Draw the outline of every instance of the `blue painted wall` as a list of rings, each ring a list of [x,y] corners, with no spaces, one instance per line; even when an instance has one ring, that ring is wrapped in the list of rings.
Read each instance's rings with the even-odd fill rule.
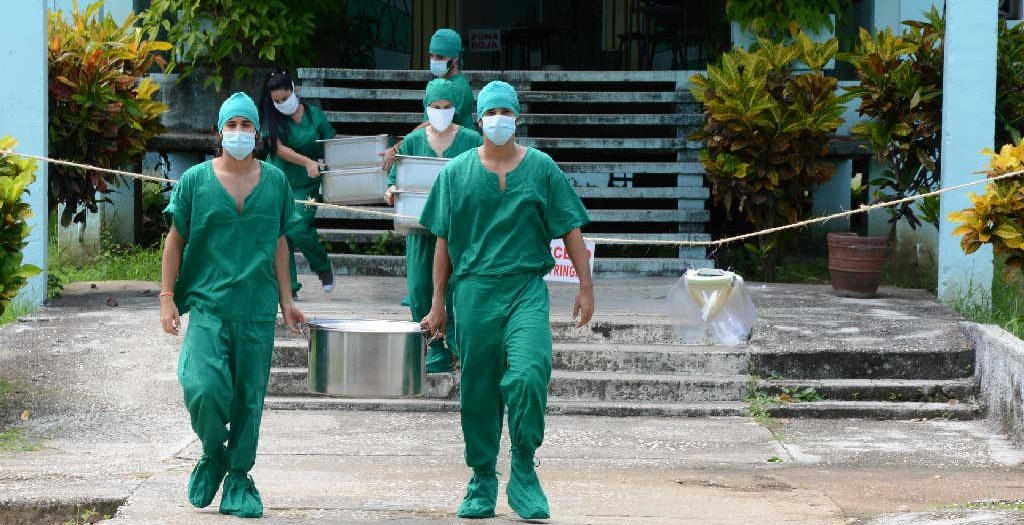
[[[941,157],[942,187],[949,187],[980,178],[975,172],[985,168],[986,160],[979,151],[993,145],[995,124],[997,26],[998,14],[996,1],[980,2],[976,0],[946,0],[947,15],[944,60],[943,111]],[[990,297],[993,272],[993,257],[991,247],[986,245],[970,256],[963,255],[958,238],[951,234],[957,225],[942,219],[939,230],[939,275],[938,290],[940,299],[952,300],[969,293],[974,299],[985,300]],[[941,217],[945,219],[950,213],[967,208],[970,204],[967,194],[971,191],[982,192],[982,187],[943,194],[941,200]]]
[[[17,81],[0,83],[0,100],[4,100],[4,108],[0,113],[0,135],[11,135],[19,141],[18,151],[39,155],[47,155],[47,104],[46,0],[20,0],[6,3],[4,15],[0,19],[0,70],[17,73]],[[24,262],[45,269],[42,274],[31,279],[28,286],[22,291],[18,299],[39,306],[45,299],[47,278],[45,271],[47,264],[47,172],[45,164],[39,164],[35,183],[31,185],[26,199],[36,213],[30,221],[32,229],[28,246],[24,251]]]

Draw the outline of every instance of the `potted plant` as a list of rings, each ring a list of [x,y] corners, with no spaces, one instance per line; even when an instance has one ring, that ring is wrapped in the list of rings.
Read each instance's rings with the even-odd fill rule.
[[[852,64],[861,81],[847,90],[860,99],[858,114],[866,119],[853,127],[854,136],[865,142],[884,169],[870,182],[874,202],[888,202],[932,190],[940,183],[939,161],[941,137],[942,73],[942,41],[944,21],[934,7],[923,22],[908,21],[906,32],[898,34],[887,28],[873,35],[862,28],[858,47],[843,58]],[[840,295],[854,297],[873,297],[876,292],[887,261],[887,248],[895,239],[899,221],[905,221],[913,230],[923,224],[919,215],[936,221],[934,214],[922,213],[919,205],[908,202],[890,208],[888,236],[862,237],[851,234],[830,234],[828,238],[830,271],[835,292]]]

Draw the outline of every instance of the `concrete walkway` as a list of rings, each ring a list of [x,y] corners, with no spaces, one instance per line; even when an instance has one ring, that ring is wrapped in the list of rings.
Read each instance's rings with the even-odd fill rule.
[[[546,442],[538,454],[556,523],[719,524],[908,524],[1024,524],[1023,516],[982,503],[962,512],[956,506],[991,500],[1017,501],[1024,492],[1024,454],[979,421],[778,420],[766,428],[748,418],[609,418],[582,416],[550,416]],[[107,511],[127,500],[112,523],[151,524],[238,523],[210,509],[192,510],[185,498],[185,484],[199,449],[188,427],[174,371],[180,339],[159,332],[154,285],[129,283],[70,286],[64,299],[21,322],[0,329],[0,377],[14,382],[17,391],[0,410],[5,424],[30,411],[17,450],[0,452],[0,523],[63,523],[54,516],[80,508]],[[461,435],[456,414],[320,411],[271,411],[265,416],[260,453],[253,475],[269,510],[263,523],[451,523],[468,475],[461,458]],[[402,279],[341,278],[335,300],[368,316],[404,317],[404,309],[392,305],[401,297]],[[663,294],[670,282],[636,285],[637,293]],[[515,522],[501,496],[496,523]],[[600,297],[608,316],[616,309],[613,297]],[[565,300],[553,298],[555,311]],[[304,305],[321,304],[308,296]]]

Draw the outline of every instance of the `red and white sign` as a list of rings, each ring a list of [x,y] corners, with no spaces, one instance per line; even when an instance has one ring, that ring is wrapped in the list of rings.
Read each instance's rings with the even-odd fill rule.
[[[551,272],[544,277],[545,281],[556,282],[560,282],[579,283],[579,277],[576,272],[563,241],[560,239],[551,240],[550,247],[551,253],[555,261],[555,265]],[[589,267],[592,273],[594,261],[595,244],[591,242],[585,242],[586,247],[588,254]]]
[[[469,31],[469,52],[497,52],[501,50],[500,41],[501,30],[497,29],[475,29]]]

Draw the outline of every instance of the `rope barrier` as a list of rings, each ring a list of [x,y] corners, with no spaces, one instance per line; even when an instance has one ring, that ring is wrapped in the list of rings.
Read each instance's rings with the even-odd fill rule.
[[[961,184],[891,201],[861,206],[856,209],[843,211],[790,224],[717,240],[701,241],[645,240],[594,236],[585,236],[585,240],[605,244],[630,245],[650,245],[683,247],[687,246],[700,247],[718,247],[744,240],[809,226],[889,207],[893,207],[977,185],[989,183],[1024,175],[1024,169],[992,177],[988,177]],[[176,180],[113,169],[104,168],[75,162],[16,152],[3,149],[0,154],[16,156],[43,162],[156,182],[175,184]],[[417,220],[419,218],[390,212],[378,211],[368,208],[317,202],[310,199],[295,201],[303,205],[348,211],[353,213],[379,216],[392,219],[397,218]]]

